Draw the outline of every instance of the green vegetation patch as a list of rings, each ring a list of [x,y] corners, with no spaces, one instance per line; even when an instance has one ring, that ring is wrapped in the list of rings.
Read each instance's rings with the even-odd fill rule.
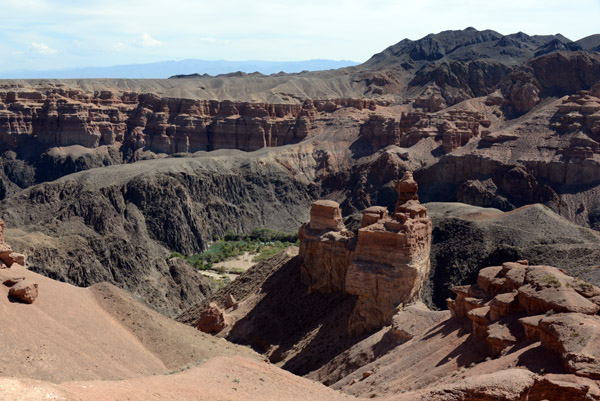
[[[254,262],[258,262],[264,259],[271,257],[289,246],[298,245],[298,235],[286,233],[264,228],[254,230],[249,234],[239,234],[228,232],[222,239],[212,243],[207,251],[197,254],[185,256],[177,252],[172,252],[169,257],[177,257],[185,260],[197,269],[202,270],[212,270],[214,265],[221,262],[238,257],[246,253],[256,255],[253,259]],[[241,274],[245,270],[238,268],[232,268],[230,273],[235,274]]]

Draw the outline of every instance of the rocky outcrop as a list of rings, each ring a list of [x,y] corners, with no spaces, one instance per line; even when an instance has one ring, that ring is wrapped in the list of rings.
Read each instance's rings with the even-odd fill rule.
[[[222,309],[218,307],[218,305],[212,302],[207,308],[203,310],[197,323],[197,328],[201,331],[211,334],[217,333],[222,330],[225,326],[225,322],[224,313]]]
[[[38,284],[30,282],[23,277],[0,277],[2,284],[10,288],[8,294],[10,297],[26,304],[32,304],[38,296]],[[0,218],[0,258],[2,265],[0,268],[23,267],[25,266],[26,255],[18,253],[12,252],[9,246],[4,241],[4,235],[5,225],[4,221]]]
[[[539,339],[544,347],[559,354],[567,370],[576,375],[596,380],[600,380],[600,317],[578,313],[561,313],[541,318],[538,324]]]
[[[414,78],[409,83],[409,87],[422,86],[428,84],[434,84],[439,90],[439,95],[434,95],[434,107],[427,107],[431,111],[437,111],[435,105],[447,104],[454,105],[468,98],[484,96],[493,91],[501,80],[511,71],[511,67],[502,63],[489,60],[476,60],[472,61],[448,61],[440,63],[432,63],[425,66],[415,74]],[[417,104],[431,105],[431,102],[425,102],[420,98]]]
[[[582,160],[593,159],[595,154],[600,154],[600,110],[600,99],[589,91],[580,91],[575,94],[569,96],[563,99],[551,121],[550,126],[562,135],[569,135],[569,146],[558,151],[568,159],[577,159]]]
[[[390,323],[397,307],[411,302],[417,298],[429,273],[430,265],[429,257],[430,253],[432,224],[426,213],[426,209],[419,203],[417,195],[418,187],[410,172],[406,172],[395,188],[399,195],[394,214],[390,216],[383,215],[378,221],[359,229],[358,239],[353,258],[346,275],[345,292],[359,297],[349,324],[350,331],[356,334],[368,332]]]
[[[491,123],[482,113],[473,111],[456,109],[440,113],[411,112],[401,115],[399,120],[374,114],[361,126],[361,136],[369,142],[375,150],[390,145],[396,145],[402,147],[411,147],[424,138],[434,138],[441,140],[443,148],[447,153],[455,149],[463,146],[471,139],[481,136],[480,127],[490,127]]]
[[[539,103],[542,98],[550,96],[558,97],[584,90],[590,90],[600,79],[600,58],[597,54],[578,51],[574,52],[564,52],[560,51],[555,53],[533,59],[508,75],[499,85],[506,98],[504,105],[509,113],[514,112],[521,114],[528,112]],[[572,71],[579,71],[573,75]]]
[[[543,347],[560,355],[566,371],[576,375],[593,379],[600,379],[600,321],[597,315],[600,310],[600,288],[569,276],[563,270],[548,266],[529,266],[526,260],[515,263],[505,263],[501,266],[492,266],[481,270],[476,284],[453,288],[457,296],[455,300],[449,299],[447,304],[454,318],[468,317],[472,322],[473,335],[485,338],[489,345],[491,354],[497,356],[505,353],[514,345],[523,340],[540,341]]]
[[[350,242],[355,235],[347,231],[342,220],[341,211],[337,202],[325,200],[319,200],[312,204],[309,222],[302,225],[299,230],[300,252],[304,261],[301,270],[302,281],[307,284],[310,292],[317,291],[326,293],[344,290],[346,273],[351,255]]]
[[[343,107],[375,109],[377,101],[366,99],[356,99],[306,100],[302,103],[280,104],[198,100],[162,97],[156,95],[126,92],[97,91],[90,93],[79,90],[47,87],[36,90],[12,90],[0,92],[0,146],[11,149],[32,140],[48,147],[78,145],[90,148],[106,145],[148,150],[158,153],[171,153],[206,151],[221,149],[235,149],[251,151],[265,147],[279,146],[298,141],[309,136],[313,120],[321,113],[329,113]]]
[[[302,279],[311,291],[329,292],[340,291],[358,298],[348,325],[348,331],[355,336],[372,331],[386,324],[390,324],[397,308],[410,303],[419,297],[422,286],[429,273],[429,258],[432,226],[425,209],[418,201],[417,193],[418,187],[410,172],[406,172],[403,178],[397,183],[398,201],[393,215],[389,216],[387,210],[381,207],[372,207],[364,210],[360,229],[356,239],[346,230],[341,221],[341,213],[337,203],[330,201],[316,201],[311,208],[311,220],[301,227],[299,234],[301,245],[300,251]]]

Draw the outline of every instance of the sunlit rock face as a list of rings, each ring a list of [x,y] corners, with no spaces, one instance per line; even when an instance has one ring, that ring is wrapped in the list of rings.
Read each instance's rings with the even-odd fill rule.
[[[301,271],[303,282],[308,285],[310,291],[330,292],[341,291],[357,297],[357,303],[350,319],[348,329],[353,336],[367,333],[389,324],[398,307],[410,303],[419,297],[423,284],[429,273],[432,224],[426,213],[426,208],[419,203],[417,194],[418,186],[408,171],[396,185],[399,196],[394,213],[389,216],[386,208],[376,206],[366,209],[363,213],[361,227],[356,238],[344,227],[338,203],[331,201],[318,201],[312,204],[310,221],[300,228],[299,236],[301,241],[300,256],[303,260]]]

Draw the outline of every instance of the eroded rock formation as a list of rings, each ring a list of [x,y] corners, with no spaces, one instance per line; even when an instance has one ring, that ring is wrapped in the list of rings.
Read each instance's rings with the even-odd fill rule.
[[[387,209],[375,206],[365,210],[357,237],[347,231],[342,222],[339,205],[332,201],[317,201],[312,205],[310,221],[300,228],[299,235],[301,242],[300,257],[303,261],[301,268],[303,282],[308,285],[310,291],[330,292],[340,291],[358,298],[349,322],[349,331],[353,336],[369,332],[390,323],[397,308],[418,298],[423,284],[429,273],[430,264],[429,260],[432,226],[425,209],[418,201],[417,193],[418,187],[410,172],[406,172],[403,177],[395,186],[399,195],[394,214],[388,215]]]
[[[251,151],[265,147],[280,146],[306,138],[318,113],[328,113],[343,107],[374,109],[378,101],[362,99],[305,100],[301,103],[285,104],[272,104],[256,102],[212,101],[162,97],[152,94],[144,94],[129,92],[118,93],[106,90],[88,93],[81,90],[49,87],[36,90],[16,90],[0,91],[0,145],[9,148],[14,148],[30,139],[51,146],[63,146],[76,145],[92,148],[102,145],[124,145],[133,149],[145,149],[160,153],[194,152],[221,149],[236,149]]]
[[[277,105],[256,103],[205,101],[169,98],[148,94],[125,93],[121,95],[108,91],[102,91],[91,94],[76,90],[48,89],[37,92],[18,92],[12,91],[0,93],[0,143],[13,148],[28,139],[35,138],[40,142],[53,146],[80,145],[91,148],[103,145],[123,144],[134,149],[142,148],[161,153],[192,152],[228,148],[235,148],[249,151],[268,146],[280,146],[306,137],[317,110],[313,102],[309,100],[303,104]]]
[[[34,302],[38,295],[38,284],[27,280],[23,277],[8,277],[0,276],[0,280],[5,287],[10,287],[8,294],[12,299],[15,299],[27,304],[30,304]],[[19,253],[12,252],[9,245],[4,242],[4,235],[5,225],[4,221],[0,218],[0,269],[15,268],[21,268],[25,267],[26,256]]]
[[[472,322],[472,331],[475,336],[483,337],[489,345],[491,353],[496,356],[506,353],[508,349],[523,340],[540,341],[543,347],[559,355],[567,372],[592,379],[600,379],[600,321],[597,315],[600,310],[600,288],[567,275],[563,270],[548,266],[528,266],[527,261],[521,261],[516,263],[505,263],[501,266],[488,267],[480,271],[477,284],[453,288],[458,297],[454,300],[448,299],[448,306],[453,316],[457,318],[468,317]]]
[[[342,220],[342,215],[338,203],[330,200],[318,200],[312,204],[309,222],[302,225],[299,230],[300,252],[305,262],[301,268],[302,281],[308,285],[310,292],[317,291],[326,293],[344,290],[346,274],[352,253],[350,243],[355,235],[346,229]]]
[[[202,313],[197,323],[197,327],[199,330],[210,334],[217,333],[222,330],[225,326],[225,322],[224,313],[222,309],[218,307],[215,303],[211,303]]]
[[[434,138],[441,140],[443,148],[447,153],[455,149],[464,146],[470,139],[479,137],[484,134],[490,133],[479,128],[489,128],[491,123],[482,113],[468,110],[449,110],[441,113],[429,113],[418,111],[402,114],[399,119],[373,114],[361,127],[361,135],[376,149],[391,145],[396,145],[402,147],[411,147],[424,138]]]

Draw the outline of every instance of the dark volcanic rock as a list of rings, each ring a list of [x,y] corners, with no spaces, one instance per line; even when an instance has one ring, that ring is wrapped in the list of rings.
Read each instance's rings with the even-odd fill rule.
[[[173,314],[205,297],[208,289],[205,278],[187,266],[166,259],[170,249],[189,254],[202,251],[207,243],[231,230],[248,232],[257,226],[292,231],[305,217],[303,212],[312,200],[309,182],[294,180],[284,168],[273,162],[232,157],[220,161],[208,158],[155,160],[82,172],[56,181],[35,186],[8,199],[0,207],[10,227],[20,227],[22,231],[7,236],[14,249],[28,254],[31,269],[49,276],[81,286],[107,281],[126,289],[164,313]]]
[[[490,60],[477,60],[472,62],[453,61],[427,65],[417,72],[414,78],[410,81],[409,86],[422,86],[428,83],[434,83],[441,88],[443,96],[450,104],[454,104],[466,98],[483,96],[491,93],[496,86],[512,69],[504,64]]]
[[[480,269],[486,266],[499,265],[506,260],[528,260],[533,264],[541,264],[559,266],[572,275],[596,284],[600,284],[600,276],[597,267],[600,256],[600,235],[594,231],[576,226],[561,218],[544,206],[534,205],[506,213],[493,209],[486,209],[462,204],[442,203],[428,203],[426,206],[433,222],[433,238],[431,256],[430,287],[425,289],[424,297],[426,302],[443,308],[451,286],[474,282]]]

